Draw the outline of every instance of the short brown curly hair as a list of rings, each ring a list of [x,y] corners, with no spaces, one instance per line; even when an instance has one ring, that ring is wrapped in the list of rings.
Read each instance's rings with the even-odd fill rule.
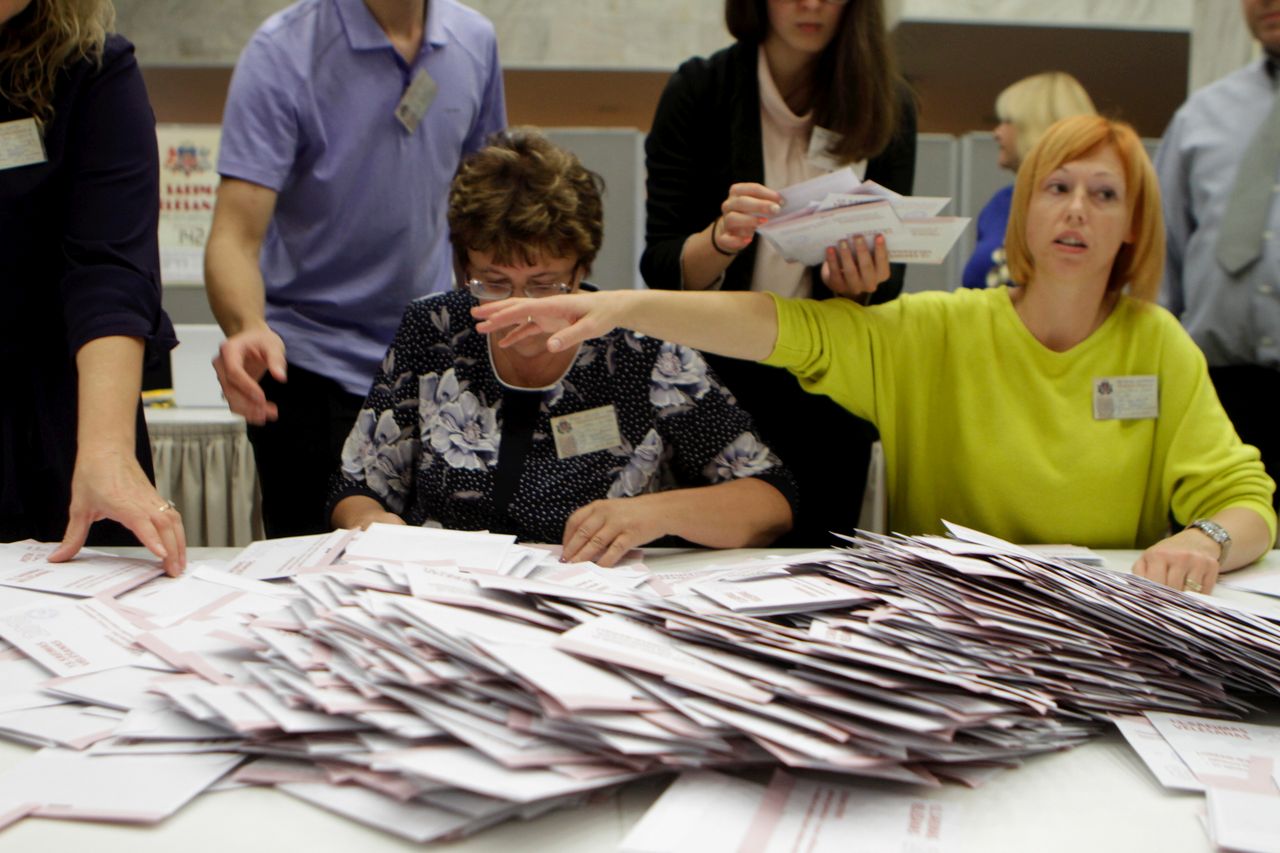
[[[540,259],[577,255],[579,265],[588,272],[603,240],[603,178],[582,165],[574,154],[558,146],[532,128],[514,128],[491,135],[485,147],[465,158],[454,178],[449,195],[448,222],[453,249],[460,268],[465,268],[468,250],[490,253],[500,265],[517,261],[532,265]]]

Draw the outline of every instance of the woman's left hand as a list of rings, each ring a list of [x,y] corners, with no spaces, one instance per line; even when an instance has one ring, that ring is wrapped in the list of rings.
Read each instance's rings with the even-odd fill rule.
[[[635,497],[597,500],[578,508],[568,519],[563,534],[563,560],[567,562],[593,561],[603,567],[613,566],[630,550],[659,538],[666,534],[659,503],[651,500],[656,495],[643,495]]]
[[[873,237],[874,249],[863,235],[856,235],[826,249],[826,259],[821,266],[821,277],[823,282],[834,294],[855,299],[874,292],[878,286],[889,278],[890,268],[885,238],[881,233]]]
[[[186,541],[180,513],[171,504],[160,496],[133,456],[119,453],[83,453],[77,456],[71,487],[71,499],[68,524],[61,545],[49,556],[52,563],[71,559],[83,547],[92,523],[104,519],[114,519],[130,530],[144,546],[161,559],[165,573],[177,576],[186,565]]]
[[[1197,530],[1184,530],[1147,548],[1135,563],[1132,570],[1135,574],[1163,584],[1175,589],[1211,594],[1220,572],[1218,559],[1219,545]]]

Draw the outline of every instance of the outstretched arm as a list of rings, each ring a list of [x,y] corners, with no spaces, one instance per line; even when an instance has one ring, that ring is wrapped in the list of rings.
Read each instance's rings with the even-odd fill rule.
[[[538,299],[508,299],[482,304],[471,310],[478,321],[477,332],[488,333],[509,327],[518,327],[497,342],[504,347],[537,334],[549,333],[548,350],[558,352],[621,327],[707,352],[743,359],[762,360],[771,354],[778,334],[777,312],[769,295],[755,292],[715,292],[689,293],[646,291],[593,292]]]

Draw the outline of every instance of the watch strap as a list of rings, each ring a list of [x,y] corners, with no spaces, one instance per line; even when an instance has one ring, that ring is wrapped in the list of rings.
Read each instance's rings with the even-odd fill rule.
[[[1232,540],[1228,531],[1221,525],[1209,519],[1198,519],[1191,522],[1187,527],[1196,529],[1205,534],[1219,545],[1220,549],[1218,560],[1220,565],[1225,562]]]

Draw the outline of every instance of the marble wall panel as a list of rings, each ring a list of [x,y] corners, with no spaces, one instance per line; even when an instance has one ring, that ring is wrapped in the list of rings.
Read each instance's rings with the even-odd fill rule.
[[[723,0],[472,0],[468,3],[495,22],[504,66],[512,68],[614,68],[638,70],[668,70],[689,56],[710,54],[730,41],[722,20]],[[142,62],[154,65],[233,65],[244,43],[266,17],[288,4],[280,0],[116,0],[119,28],[135,42]],[[912,21],[943,21],[1186,30],[1191,28],[1193,0],[887,0],[891,17]]]

